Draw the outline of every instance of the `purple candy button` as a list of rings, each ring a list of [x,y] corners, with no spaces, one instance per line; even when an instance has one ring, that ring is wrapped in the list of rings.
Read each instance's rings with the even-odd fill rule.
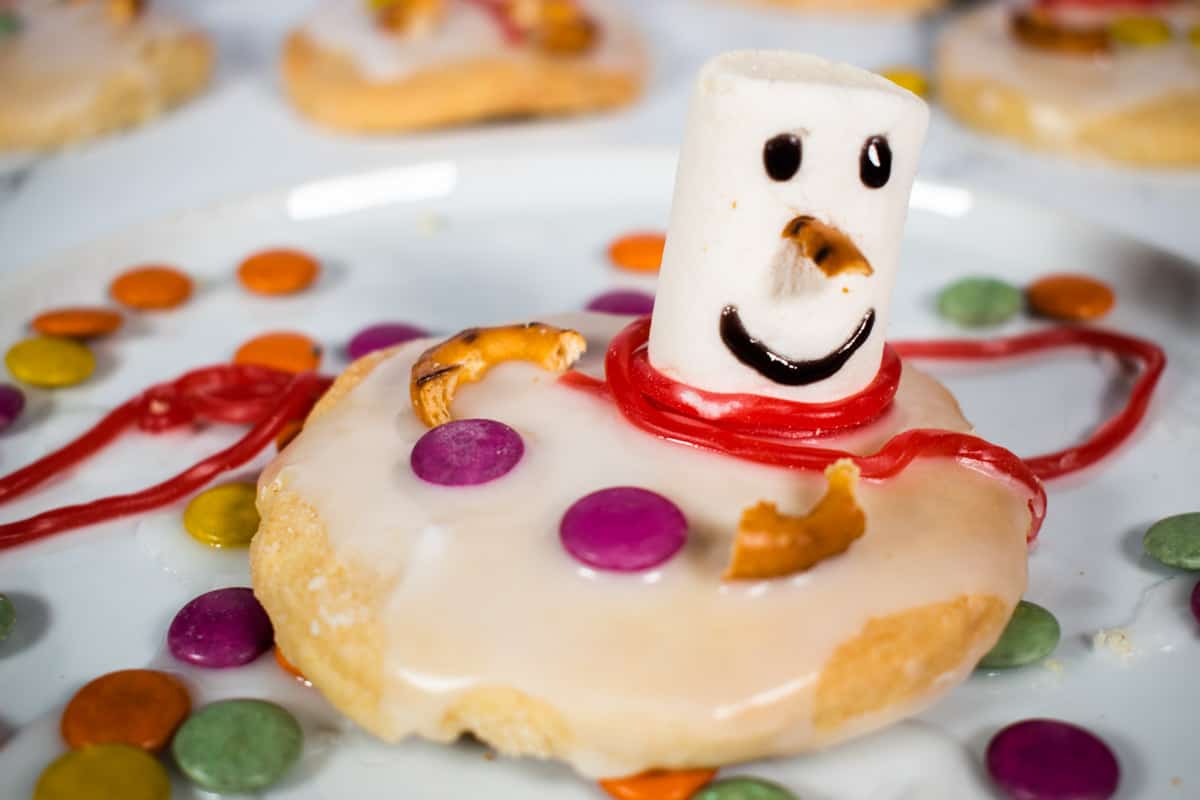
[[[523,440],[515,430],[497,421],[485,419],[465,419],[446,423],[425,433],[414,446],[411,455],[411,467],[417,476],[430,483],[447,486],[463,486],[483,484],[505,475],[521,460],[524,450]]]
[[[654,296],[644,292],[633,290],[613,290],[594,297],[585,308],[590,311],[624,315],[643,316],[650,314],[654,307]]]
[[[680,509],[668,499],[651,491],[635,487],[615,487],[592,493],[575,502],[564,514],[560,524],[560,538],[565,549],[575,558],[588,566],[607,571],[632,572],[649,569],[665,562],[683,547],[687,533],[687,521]]]
[[[1104,742],[1086,730],[1068,723],[1049,719],[1034,719],[1016,723],[1001,730],[992,740],[987,750],[986,761],[989,773],[1006,797],[1016,800],[1106,800],[1115,794],[1119,781],[1120,771],[1115,756]]]
[[[1200,623],[1200,582],[1198,582],[1191,593],[1190,604],[1192,612],[1198,623]]]
[[[425,331],[418,327],[402,323],[381,323],[362,329],[351,339],[346,348],[347,355],[352,359],[358,359],[372,352],[394,346],[426,335]]]
[[[207,592],[193,599],[178,612],[171,624],[167,636],[168,647],[174,657],[181,661],[207,668],[223,668],[239,666],[249,663],[271,648],[274,639],[273,628],[267,615],[250,588],[232,587]]]
[[[25,407],[25,399],[23,393],[16,387],[6,384],[0,384],[0,431],[6,430],[20,415]]]

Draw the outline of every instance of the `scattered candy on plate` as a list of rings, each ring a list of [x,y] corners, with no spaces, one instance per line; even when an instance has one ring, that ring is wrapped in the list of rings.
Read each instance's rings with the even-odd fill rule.
[[[210,591],[197,597],[184,606],[176,615],[167,633],[168,648],[175,658],[197,666],[218,669],[240,666],[251,662],[271,648],[274,638],[273,628],[269,619],[250,588],[232,587]]]
[[[169,779],[165,769],[156,758],[141,749],[121,744],[102,744],[69,751],[48,765],[39,778],[33,793],[33,800],[168,800],[171,793]]]
[[[164,672],[146,669],[131,669],[109,673],[93,680],[78,691],[68,703],[61,717],[60,729],[65,742],[73,748],[102,744],[123,744],[153,752],[162,750],[191,710],[191,700],[187,688],[176,678]]]
[[[1111,288],[1097,279],[1085,275],[1065,274],[1055,274],[1041,278],[1029,286],[1026,291],[1030,307],[1034,313],[1052,319],[1075,322],[1096,320],[1106,315],[1115,304],[1115,296]]]
[[[701,789],[692,796],[692,800],[800,800],[794,794],[776,783],[748,776],[736,776],[716,781]]]
[[[12,631],[16,621],[16,613],[15,608],[11,600],[5,594],[0,594],[0,641],[5,640]]]
[[[247,290],[260,295],[284,295],[298,293],[310,287],[319,275],[320,266],[316,259],[305,253],[294,249],[272,249],[258,252],[245,259],[238,268],[238,279]]]
[[[686,770],[656,770],[624,778],[604,779],[598,781],[599,786],[615,800],[689,800],[695,796],[697,791],[712,781],[719,771],[715,769],[688,769]]]
[[[993,737],[986,751],[986,767],[995,784],[1012,800],[1107,800],[1115,794],[1120,778],[1120,769],[1117,760],[1107,744],[1093,734],[1075,725],[1051,719],[1034,719],[1016,723],[1003,729]]]
[[[110,295],[118,302],[130,308],[140,310],[165,310],[178,307],[189,299],[193,290],[192,279],[180,270],[167,266],[154,265],[134,268],[118,276],[110,286]]]
[[[180,727],[171,745],[172,754],[181,771],[194,783],[204,789],[220,793],[248,793],[264,789],[276,783],[299,758],[303,740],[301,727],[292,714],[276,704],[256,699],[236,699],[213,703],[198,710]]]
[[[0,433],[9,427],[19,418],[25,407],[25,398],[23,392],[17,387],[7,384],[0,384]]]
[[[1146,553],[1165,565],[1190,570],[1200,570],[1200,512],[1191,512],[1168,517],[1157,522],[1148,529],[1143,539],[1143,546]]]
[[[1004,669],[1028,665],[1049,656],[1057,646],[1061,633],[1057,619],[1045,608],[1027,601],[1021,601],[1015,610],[999,641],[980,662],[979,667],[986,669]]]
[[[634,272],[657,272],[661,264],[665,242],[665,235],[658,233],[643,232],[624,235],[611,243],[608,251],[611,262],[617,267]]]
[[[28,385],[44,388],[64,388],[80,384],[92,375],[96,366],[95,358],[87,347],[75,340],[56,337],[40,336],[23,340],[12,346],[6,354],[5,363],[12,376]]]
[[[239,347],[234,356],[234,363],[264,366],[285,372],[296,373],[308,372],[317,369],[320,364],[322,352],[320,346],[307,336],[293,332],[276,332],[261,335],[250,340]]]
[[[635,290],[612,290],[599,295],[588,302],[585,310],[605,313],[635,316],[644,316],[652,313],[654,304],[654,296],[648,293]]]
[[[75,307],[50,310],[42,313],[32,319],[31,326],[35,332],[47,336],[88,339],[109,335],[119,330],[123,323],[123,316],[118,312],[103,308],[92,308]]]
[[[347,345],[346,352],[349,358],[356,360],[372,352],[401,344],[405,342],[425,336],[426,332],[421,328],[404,323],[379,323],[364,328],[354,335]]]
[[[214,547],[236,547],[248,545],[259,525],[259,515],[255,505],[257,490],[254,483],[230,483],[211,488],[196,496],[185,509],[183,520],[185,529],[196,540]]]
[[[1021,290],[1004,281],[988,277],[966,277],[952,283],[939,293],[937,303],[939,312],[947,319],[966,327],[980,327],[1000,324],[1011,319],[1019,313],[1025,303]]]

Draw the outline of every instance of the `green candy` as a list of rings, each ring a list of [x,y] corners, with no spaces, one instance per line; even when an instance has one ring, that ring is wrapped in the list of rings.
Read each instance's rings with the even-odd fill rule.
[[[277,782],[300,756],[303,736],[299,723],[288,711],[275,704],[261,700],[239,699],[210,704],[193,714],[179,729],[172,744],[172,754],[182,772],[198,786],[216,793],[245,793],[263,789]]]
[[[1022,292],[1017,288],[1000,280],[982,277],[967,277],[953,283],[942,290],[938,298],[938,309],[942,316],[962,326],[977,327],[1000,324],[1012,318],[1021,310],[1024,300]]]
[[[1146,533],[1143,540],[1144,552],[1165,565],[1191,570],[1200,570],[1200,512],[1192,512],[1166,518],[1154,524]]]
[[[0,593],[0,641],[4,641],[10,633],[15,623],[16,615],[14,606],[9,598]]]
[[[692,796],[691,800],[799,800],[796,796],[777,784],[748,776],[736,776],[712,782]]]
[[[1050,655],[1058,644],[1061,633],[1060,626],[1053,614],[1041,606],[1022,600],[1017,606],[1013,615],[995,646],[978,664],[981,669],[1003,669],[1024,666],[1040,660]]]
[[[0,39],[10,35],[14,35],[22,30],[22,21],[15,11],[0,9]]]

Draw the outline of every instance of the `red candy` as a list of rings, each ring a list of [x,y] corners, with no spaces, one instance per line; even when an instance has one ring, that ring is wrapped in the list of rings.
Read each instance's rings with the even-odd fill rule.
[[[986,755],[987,770],[1005,796],[1014,800],[1107,800],[1116,793],[1121,771],[1113,753],[1103,741],[1084,729],[1067,723],[1048,719],[1034,719],[1013,724],[999,732],[990,742]]]

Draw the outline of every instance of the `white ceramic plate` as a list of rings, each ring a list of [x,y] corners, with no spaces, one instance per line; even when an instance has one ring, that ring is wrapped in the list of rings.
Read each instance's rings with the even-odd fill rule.
[[[129,265],[150,261],[173,262],[198,278],[198,295],[181,311],[133,317],[117,337],[97,345],[98,376],[78,389],[30,393],[31,407],[18,425],[0,437],[0,473],[9,472],[74,436],[123,398],[195,366],[227,360],[240,342],[265,330],[294,328],[326,345],[326,372],[345,366],[341,347],[358,328],[378,320],[404,320],[442,331],[579,309],[593,294],[618,285],[652,288],[652,280],[617,272],[605,262],[605,245],[620,232],[664,226],[672,187],[673,153],[641,150],[604,150],[495,161],[445,161],[317,182],[197,212],[117,236],[0,280],[0,345],[17,340],[34,311],[64,304],[103,302],[109,279]],[[1001,675],[978,674],[922,719],[826,754],[744,768],[790,786],[801,798],[990,798],[979,764],[989,736],[1006,723],[1033,716],[1061,717],[1097,731],[1115,747],[1124,769],[1121,798],[1186,797],[1200,792],[1200,768],[1193,737],[1200,700],[1200,630],[1186,608],[1193,581],[1142,558],[1139,538],[1150,522],[1197,508],[1195,456],[1200,450],[1200,269],[1083,223],[957,187],[922,183],[915,190],[895,305],[893,337],[961,335],[933,313],[933,295],[948,281],[969,273],[991,273],[1021,284],[1049,271],[1086,270],[1114,286],[1120,303],[1104,325],[1157,340],[1173,359],[1155,406],[1133,444],[1085,477],[1050,486],[1050,514],[1032,558],[1029,597],[1056,612],[1064,637],[1051,662]],[[0,751],[0,797],[27,797],[42,766],[61,749],[55,728],[60,707],[81,684],[106,671],[155,663],[179,669],[161,654],[166,628],[177,609],[202,590],[248,582],[244,553],[213,553],[186,538],[176,509],[59,536],[46,543],[0,554],[0,589],[16,601],[17,631],[0,646],[0,725],[13,735]],[[283,679],[268,657],[252,667],[218,673],[183,672],[201,701],[243,695],[272,697],[297,712],[309,733],[303,764],[268,796],[283,798],[599,798],[599,790],[558,766],[488,759],[478,746],[377,745],[348,730],[314,692]],[[1128,382],[1116,364],[1077,352],[974,370],[939,367],[983,435],[1022,453],[1046,452],[1082,436],[1119,403]],[[149,485],[234,439],[237,429],[214,428],[197,435],[131,436],[70,476],[0,509],[0,522],[21,518],[46,508]],[[254,249],[283,243],[319,254],[326,271],[315,290],[285,300],[251,297],[234,280],[236,263]],[[1095,633],[1120,628],[1130,647],[1094,646]],[[175,798],[201,797],[177,777]],[[1010,333],[1036,325],[1024,318],[995,333]]]

